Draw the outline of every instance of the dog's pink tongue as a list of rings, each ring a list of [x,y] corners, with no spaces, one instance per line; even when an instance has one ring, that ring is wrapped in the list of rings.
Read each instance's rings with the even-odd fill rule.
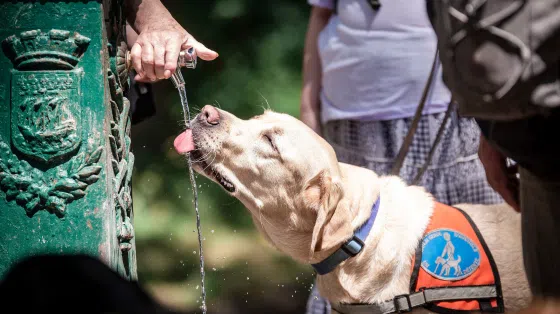
[[[174,146],[177,152],[181,154],[185,154],[195,149],[194,143],[192,135],[192,131],[191,129],[187,129],[186,131],[182,133],[178,136],[176,138],[174,141]]]

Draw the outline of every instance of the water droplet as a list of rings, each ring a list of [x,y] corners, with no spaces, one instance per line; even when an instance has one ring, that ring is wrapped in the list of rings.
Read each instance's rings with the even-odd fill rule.
[[[248,280],[251,278],[247,277],[247,281]]]
[[[197,285],[196,288],[197,291],[199,289],[199,285]]]
[[[299,280],[298,276],[297,278],[296,276],[296,280]]]
[[[212,268],[213,271],[216,271],[216,268]]]
[[[213,234],[215,232],[212,228],[211,233]]]
[[[193,254],[196,254],[196,251],[193,251]]]

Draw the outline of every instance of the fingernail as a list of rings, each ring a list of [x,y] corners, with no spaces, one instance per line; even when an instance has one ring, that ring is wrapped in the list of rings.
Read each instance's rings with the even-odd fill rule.
[[[164,73],[165,78],[169,78],[171,75],[171,71],[169,70],[165,70]]]

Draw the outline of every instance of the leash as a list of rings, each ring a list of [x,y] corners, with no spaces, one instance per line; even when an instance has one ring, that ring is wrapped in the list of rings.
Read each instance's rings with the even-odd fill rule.
[[[429,153],[423,166],[419,171],[414,179],[411,183],[413,185],[417,185],[420,181],[423,175],[428,168],[430,164],[436,149],[438,145],[445,130],[445,128],[450,117],[451,113],[455,108],[455,103],[453,97],[452,97],[447,109],[443,120],[441,125],[438,130],[435,140],[430,149]]]
[[[432,64],[431,70],[425,86],[419,103],[407,134],[399,151],[395,160],[390,174],[392,175],[399,176],[402,166],[407,155],[420,121],[421,116],[434,82],[434,78],[439,69],[439,51],[436,49]],[[455,110],[455,102],[453,96],[451,99],[442,122],[437,133],[433,144],[431,145],[429,153],[424,164],[411,183],[411,185],[417,185],[430,164],[436,149],[441,139],[448,121],[452,112]]]

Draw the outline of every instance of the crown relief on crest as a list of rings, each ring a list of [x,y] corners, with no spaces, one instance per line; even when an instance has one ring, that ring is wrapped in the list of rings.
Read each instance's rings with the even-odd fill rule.
[[[48,32],[43,32],[39,29],[22,32],[18,35],[13,35],[5,39],[2,44],[4,52],[12,62],[16,70],[70,70],[74,69],[87,49],[91,39],[77,33],[71,33],[70,31],[53,29]]]

